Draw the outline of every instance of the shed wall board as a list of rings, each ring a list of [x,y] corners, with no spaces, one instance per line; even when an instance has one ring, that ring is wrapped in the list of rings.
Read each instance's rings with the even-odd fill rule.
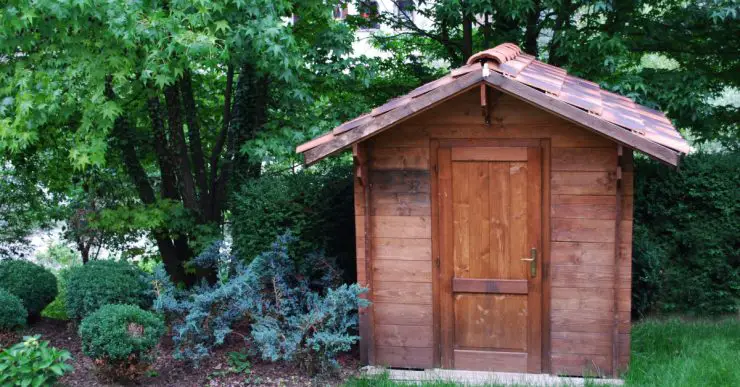
[[[478,89],[446,102],[370,139],[370,209],[356,204],[358,282],[366,285],[370,279],[374,287],[374,335],[375,365],[408,368],[431,368],[435,366],[434,329],[432,231],[430,139],[551,139],[550,172],[550,267],[544,270],[551,280],[550,305],[550,373],[580,375],[590,372],[605,374],[611,373],[615,290],[618,306],[619,368],[626,368],[629,358],[632,217],[632,154],[628,149],[623,157],[621,221],[616,231],[616,206],[618,177],[616,143],[509,96],[501,95],[491,107],[491,126],[484,125],[481,115]],[[369,216],[372,270],[371,279],[364,269],[365,242],[364,238],[365,216]],[[619,289],[614,289],[615,251],[619,256]],[[356,178],[356,201],[362,200],[362,188]],[[614,248],[616,239],[621,241],[619,250]]]

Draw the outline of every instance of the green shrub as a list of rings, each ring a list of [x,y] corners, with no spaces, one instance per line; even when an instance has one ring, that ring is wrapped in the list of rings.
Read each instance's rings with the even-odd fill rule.
[[[73,367],[66,363],[71,357],[70,352],[50,347],[48,341],[39,341],[40,336],[24,337],[23,341],[3,351],[0,355],[0,386],[41,386],[54,385],[57,379],[66,373],[72,371]]]
[[[269,250],[276,237],[289,229],[296,238],[290,249],[292,257],[303,258],[313,252],[322,251],[329,257],[334,257],[345,274],[345,281],[352,282],[355,278],[355,252],[352,169],[350,165],[335,164],[319,170],[315,167],[292,174],[271,175],[252,180],[242,186],[231,202],[231,223],[235,255],[247,263],[263,252]],[[312,267],[298,260],[299,272],[309,275]]]
[[[79,329],[83,352],[88,356],[94,359],[103,373],[116,379],[129,379],[134,380],[146,370],[151,359],[151,353],[166,330],[163,320],[155,314],[144,310],[134,305],[106,305],[83,319]]]
[[[141,270],[127,262],[105,261],[93,261],[81,266],[71,268],[68,279],[67,288],[66,304],[67,314],[70,318],[81,319],[107,304],[130,304],[145,307],[149,305],[148,289]]]
[[[11,330],[25,325],[28,315],[28,313],[21,300],[21,299],[5,290],[0,288],[0,330]]]
[[[217,267],[218,281],[213,285],[205,283],[186,290],[177,288],[160,264],[153,276],[159,294],[154,304],[155,309],[166,314],[173,323],[175,356],[196,362],[211,355],[211,349],[224,343],[225,338],[232,333],[233,325],[245,320],[251,322],[251,339],[250,348],[264,360],[277,361],[294,361],[303,369],[312,373],[336,370],[338,353],[349,350],[359,337],[355,335],[358,321],[357,309],[369,305],[361,296],[367,290],[355,284],[332,287],[339,281],[334,270],[330,269],[313,280],[295,273],[295,259],[289,255],[288,248],[294,241],[289,233],[279,237],[270,249],[259,255],[246,266],[231,256],[222,254],[218,244],[204,251],[194,262],[204,267]],[[312,254],[307,260],[322,268],[329,266],[319,254]],[[320,282],[325,292],[315,292],[308,284]]]
[[[690,313],[698,315],[718,315],[738,312],[740,295],[740,192],[740,151],[721,153],[698,153],[685,156],[678,171],[654,162],[640,159],[636,160],[633,271],[633,311],[639,315],[654,313]]]
[[[48,318],[60,320],[68,320],[69,318],[66,307],[67,286],[70,270],[68,267],[60,270],[57,274],[58,296],[42,311],[41,315]]]
[[[28,312],[29,316],[33,317],[38,316],[43,309],[51,302],[53,301],[57,294],[57,285],[56,278],[51,271],[33,263],[21,260],[8,260],[0,262],[0,288],[3,288],[20,298]]]

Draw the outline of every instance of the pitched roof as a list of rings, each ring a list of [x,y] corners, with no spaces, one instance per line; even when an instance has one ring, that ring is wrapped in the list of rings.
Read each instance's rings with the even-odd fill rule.
[[[466,65],[453,70],[446,76],[421,86],[407,94],[393,99],[368,113],[346,122],[327,133],[297,147],[297,153],[304,153],[306,164],[311,164],[376,134],[392,126],[455,96],[473,88],[483,82],[497,89],[632,148],[639,150],[656,159],[672,165],[677,165],[681,154],[689,153],[690,147],[663,113],[638,104],[628,98],[602,89],[595,83],[569,75],[565,70],[536,60],[533,56],[521,52],[518,46],[511,43],[505,43],[471,56]]]

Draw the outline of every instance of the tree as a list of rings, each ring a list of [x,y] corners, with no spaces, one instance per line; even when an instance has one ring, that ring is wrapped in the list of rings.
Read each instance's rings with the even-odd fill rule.
[[[126,175],[137,201],[100,212],[96,219],[109,227],[149,230],[168,271],[175,281],[192,282],[195,277],[213,273],[188,273],[185,264],[198,249],[221,232],[229,185],[240,179],[259,175],[262,160],[253,158],[241,149],[261,131],[273,109],[285,99],[302,100],[303,75],[311,69],[304,56],[327,63],[346,50],[348,29],[333,26],[329,5],[317,0],[287,1],[239,0],[190,2],[186,1],[90,1],[74,2],[10,0],[0,16],[0,147],[7,159],[53,155],[36,165],[49,172],[55,163],[74,166],[39,183],[65,192],[75,179],[82,179],[80,187],[86,187],[85,177],[103,173]],[[292,12],[302,15],[296,24],[284,22]],[[331,31],[317,38],[310,33],[318,30]]]
[[[399,32],[377,39],[382,49],[395,50],[400,39],[410,47],[456,66],[463,64],[472,53],[509,41],[519,44],[522,49],[553,65],[565,67],[572,73],[600,83],[603,87],[631,97],[643,104],[664,110],[677,126],[692,136],[698,142],[719,140],[729,147],[737,147],[740,130],[738,126],[738,104],[719,104],[714,101],[729,90],[736,90],[740,85],[740,40],[733,38],[740,33],[740,4],[727,0],[689,2],[674,0],[623,1],[549,0],[444,0],[436,2],[418,1],[413,11],[422,17],[411,18],[409,12],[383,12],[378,17],[384,22],[397,28]],[[431,27],[423,28],[418,21],[425,19],[431,20]]]

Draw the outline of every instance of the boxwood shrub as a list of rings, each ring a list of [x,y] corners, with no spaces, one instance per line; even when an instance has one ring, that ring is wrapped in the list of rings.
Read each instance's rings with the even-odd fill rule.
[[[30,317],[34,317],[39,316],[41,311],[50,303],[54,300],[57,294],[57,283],[56,278],[52,272],[42,266],[23,260],[8,260],[0,262],[0,287],[15,295],[20,298]]]
[[[83,353],[95,360],[99,370],[103,375],[114,379],[135,380],[146,370],[152,359],[152,351],[155,347],[166,330],[163,319],[151,312],[143,310],[139,307],[134,305],[105,305],[82,320],[79,329]]]
[[[8,331],[25,325],[28,314],[27,310],[23,305],[21,299],[5,290],[0,288],[0,330]]]
[[[126,262],[102,261],[93,261],[81,266],[71,268],[67,278],[66,301],[67,316],[74,319],[81,319],[107,304],[129,304],[147,307],[150,301],[147,295],[148,287],[143,277],[143,272],[137,267]]]

